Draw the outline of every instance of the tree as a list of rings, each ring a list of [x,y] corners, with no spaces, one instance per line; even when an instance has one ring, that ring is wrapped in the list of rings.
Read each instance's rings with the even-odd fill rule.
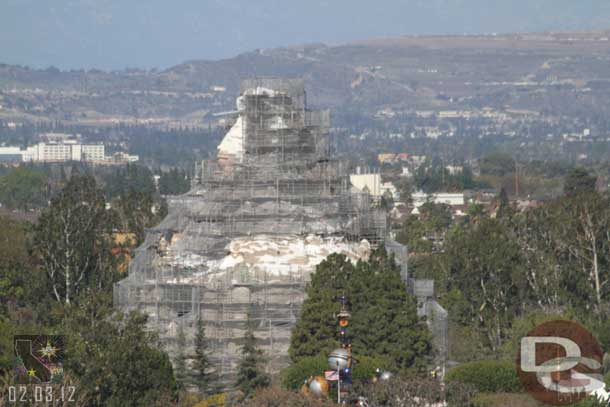
[[[27,238],[27,226],[23,223],[18,222],[0,215],[0,224],[2,224],[2,228],[0,228],[0,313],[8,312],[6,307],[11,300],[18,303],[23,303],[26,298],[29,284],[33,284],[32,265],[28,255]]]
[[[515,214],[515,209],[511,205],[508,195],[505,188],[501,188],[499,195],[496,198],[497,211],[496,212],[496,218],[506,222],[510,222]]]
[[[458,300],[451,306],[449,311],[453,318],[463,318],[462,325],[475,325],[477,329],[486,339],[486,345],[494,354],[503,343],[513,317],[522,305],[520,288],[522,284],[523,264],[519,246],[507,227],[495,219],[484,219],[476,224],[468,224],[450,234],[446,242],[446,253],[447,267],[449,271],[447,292],[455,291],[452,295]]]
[[[402,202],[408,205],[412,204],[412,193],[413,185],[410,179],[406,177],[402,177],[398,183],[397,188],[399,195],[400,202]]]
[[[236,382],[236,386],[246,397],[250,397],[257,389],[270,386],[271,381],[269,375],[262,370],[262,366],[265,361],[262,350],[258,349],[256,345],[256,339],[253,332],[250,319],[248,319],[248,326],[243,340],[244,342],[241,349],[242,358],[239,363]]]
[[[375,383],[367,383],[356,386],[355,393],[363,396],[367,399],[370,406],[399,407],[425,407],[433,405],[446,405],[442,403],[446,401],[448,407],[468,407],[473,406],[473,400],[475,392],[472,387],[458,383],[449,383],[444,387],[439,381],[431,379],[418,379],[394,377],[389,380]]]
[[[389,190],[386,190],[382,196],[379,204],[380,208],[381,208],[387,211],[391,210],[394,206],[394,200],[392,194]]]
[[[344,255],[332,254],[316,267],[316,272],[311,275],[311,279],[306,288],[306,299],[303,304],[300,315],[292,331],[289,353],[293,362],[298,361],[302,358],[316,356],[322,353],[326,354],[334,349],[337,345],[337,322],[334,316],[340,311],[339,296],[347,292],[348,282],[355,269],[353,265]]]
[[[352,315],[349,332],[354,353],[363,356],[376,357],[389,360],[392,370],[406,372],[423,370],[429,361],[428,357],[432,351],[431,339],[427,326],[417,315],[415,298],[407,293],[407,289],[401,277],[400,270],[393,257],[382,247],[372,253],[368,262],[359,262],[348,282],[347,294]]]
[[[199,388],[201,392],[205,395],[213,394],[216,390],[214,384],[214,368],[208,356],[209,346],[205,333],[205,326],[202,319],[198,317],[196,328],[197,330],[194,342],[195,355],[193,364],[193,368],[195,372],[195,383]]]
[[[159,179],[159,193],[163,195],[177,195],[185,193],[189,191],[190,187],[190,181],[186,173],[182,170],[174,168],[169,171],[162,173]]]
[[[431,253],[433,249],[433,243],[431,240],[427,239],[428,231],[425,224],[421,221],[417,215],[410,215],[404,222],[396,238],[398,242],[407,246],[410,253]]]
[[[109,249],[109,223],[103,193],[97,188],[94,178],[88,175],[74,174],[67,185],[51,202],[51,206],[42,213],[38,224],[35,228],[34,250],[47,276],[52,294],[57,301],[68,304],[87,286],[108,286],[113,283],[112,262]]]
[[[602,302],[610,292],[610,265],[608,259],[610,252],[610,200],[596,193],[582,192],[576,196],[558,201],[557,211],[552,226],[554,241],[561,253],[559,260],[560,267],[565,268],[565,275],[572,277],[565,281],[573,295],[573,299],[583,301],[579,305],[585,308],[592,306],[598,312],[602,311]]]
[[[64,369],[79,379],[81,384],[77,392],[87,394],[90,401],[87,405],[93,407],[109,406],[114,407],[144,407],[155,405],[158,400],[175,398],[177,389],[169,357],[159,349],[160,344],[155,333],[147,329],[147,316],[136,312],[126,314],[113,310],[111,295],[91,290],[86,299],[69,307],[63,307],[62,330],[65,334],[65,347],[71,350],[65,354]]]
[[[452,217],[449,206],[445,204],[437,204],[433,202],[427,202],[419,207],[420,215],[410,215],[405,221],[397,237],[397,241],[408,246],[410,253],[428,253],[432,252],[435,246],[435,242],[440,242],[444,237],[448,229],[452,222]]]
[[[568,174],[565,179],[564,186],[564,194],[568,196],[573,196],[585,192],[591,192],[595,191],[595,185],[597,180],[596,176],[590,174],[585,168],[579,167],[574,167]]]
[[[140,192],[134,189],[129,189],[113,201],[115,209],[115,215],[116,225],[120,230],[132,232],[136,235],[137,244],[141,243],[145,237],[145,228],[154,226],[159,223],[162,219],[163,214],[159,203],[155,203],[154,198],[149,192]]]
[[[184,329],[180,321],[178,324],[178,328],[176,344],[176,355],[174,361],[174,365],[175,377],[178,384],[183,387],[186,384],[188,376],[186,361],[185,346],[186,348],[186,338],[185,334]]]
[[[39,170],[26,167],[20,167],[0,178],[0,202],[9,208],[26,210],[33,208],[46,206],[47,202],[47,178],[45,174]]]
[[[428,230],[437,234],[445,232],[449,227],[451,225],[452,219],[451,211],[449,205],[442,203],[427,202],[419,207],[420,219],[425,223]]]
[[[268,407],[333,407],[337,405],[329,400],[321,400],[298,393],[293,391],[285,390],[275,387],[259,389],[251,399],[239,404],[242,407],[259,407],[263,406]]]
[[[128,191],[133,190],[139,193],[146,194],[152,197],[156,192],[153,175],[149,168],[135,164],[127,164],[126,166],[112,171],[112,172],[104,177],[105,190],[107,199],[111,199],[121,195],[125,195]]]
[[[515,172],[516,166],[515,160],[508,154],[499,152],[495,152],[483,157],[480,161],[480,170],[482,175],[504,176]]]
[[[339,297],[344,294],[351,302],[352,319],[349,332],[355,354],[391,360],[393,369],[404,371],[423,368],[431,351],[430,337],[426,326],[417,316],[415,299],[407,293],[406,287],[400,276],[400,271],[393,258],[386,253],[385,249],[381,248],[372,253],[369,262],[360,262],[354,267],[345,256],[336,254],[330,256],[318,266],[307,289],[307,298],[304,303],[301,314],[292,334],[289,353],[293,361],[298,361],[305,357],[326,354],[338,346],[338,328],[335,316],[340,307]]]

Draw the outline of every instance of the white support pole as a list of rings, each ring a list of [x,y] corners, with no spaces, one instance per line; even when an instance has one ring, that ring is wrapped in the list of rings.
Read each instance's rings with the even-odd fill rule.
[[[337,376],[338,390],[338,403],[340,406],[341,402],[341,397],[340,378],[340,374],[339,361],[337,361],[337,370],[338,378]]]

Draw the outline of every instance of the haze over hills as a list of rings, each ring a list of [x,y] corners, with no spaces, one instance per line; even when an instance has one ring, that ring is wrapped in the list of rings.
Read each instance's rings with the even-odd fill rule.
[[[34,0],[4,0],[0,8],[0,45],[2,62],[39,67],[121,69],[127,67],[166,68],[185,60],[227,58],[253,49],[278,47],[298,43],[319,42],[337,44],[378,37],[392,37],[410,34],[466,34],[584,30],[606,28],[610,19],[610,3],[604,0],[386,0],[377,3],[366,0],[312,0],[308,1],[248,0],[184,0],[178,3],[156,0],[143,2],[112,0],[61,0],[42,2]]]
[[[311,97],[319,106],[331,108],[338,115],[355,110],[371,116],[386,108],[397,110],[421,109],[522,109],[544,114],[588,117],[605,115],[608,107],[610,31],[592,31],[556,34],[519,34],[488,36],[416,36],[362,41],[340,46],[317,44],[253,51],[217,61],[192,60],[162,71],[130,70],[109,72],[96,70],[61,71],[54,68],[39,70],[9,65],[0,65],[0,118],[14,120],[54,120],[99,125],[135,121],[157,123],[177,122],[190,125],[206,125],[215,119],[212,113],[232,109],[240,80],[247,77],[266,76],[304,77]]]

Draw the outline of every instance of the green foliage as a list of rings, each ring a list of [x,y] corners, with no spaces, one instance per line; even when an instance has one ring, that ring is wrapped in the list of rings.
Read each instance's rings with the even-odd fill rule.
[[[218,390],[215,386],[214,379],[215,381],[214,368],[208,356],[209,346],[205,331],[205,326],[202,319],[198,317],[196,328],[196,333],[194,343],[195,355],[193,365],[195,383],[203,394],[208,395],[217,392]]]
[[[471,189],[477,186],[474,180],[471,168],[464,165],[462,171],[452,175],[441,160],[432,160],[434,161],[425,163],[417,169],[414,174],[414,184],[416,189],[428,193],[438,192],[443,191],[443,192],[462,191],[465,189]]]
[[[432,252],[433,246],[433,242],[427,238],[428,230],[424,222],[421,221],[417,215],[410,215],[404,222],[397,237],[397,242],[407,245],[410,253],[428,253]]]
[[[165,214],[160,204],[155,202],[153,197],[150,193],[144,192],[140,192],[134,189],[129,189],[113,201],[114,206],[113,219],[116,228],[122,231],[127,231],[135,233],[138,245],[145,239],[145,228],[154,226],[160,222]]]
[[[480,160],[480,170],[482,175],[504,176],[515,172],[515,161],[512,156],[508,154],[499,152],[495,152],[488,155],[484,157]]]
[[[316,272],[311,275],[311,280],[306,289],[307,298],[303,304],[300,316],[292,332],[289,353],[293,361],[297,361],[302,358],[316,356],[320,354],[326,354],[338,346],[337,337],[337,322],[334,316],[339,312],[340,308],[338,298],[346,289],[347,283],[355,269],[351,262],[344,256],[336,254],[332,254],[317,267]]]
[[[292,361],[298,361],[305,357],[325,355],[338,346],[338,325],[334,316],[339,310],[339,298],[343,293],[348,297],[352,317],[347,333],[352,339],[353,352],[357,357],[366,356],[389,359],[393,370],[407,371],[411,369],[421,369],[431,351],[430,339],[426,325],[417,317],[415,299],[407,294],[405,285],[401,279],[400,272],[392,257],[387,254],[383,247],[373,253],[369,262],[360,262],[354,267],[344,255],[333,254],[318,266],[307,288],[307,298],[303,305],[301,315],[292,333],[290,351]]]
[[[540,407],[543,405],[538,402],[529,395],[527,394],[503,393],[479,393],[474,396],[473,401],[474,407]]]
[[[337,405],[329,400],[321,399],[316,399],[297,392],[285,390],[275,387],[259,389],[251,399],[238,403],[239,407],[316,407],[333,407]]]
[[[270,377],[261,369],[265,361],[262,350],[258,349],[256,345],[256,339],[253,333],[250,321],[248,321],[248,328],[244,337],[244,342],[241,351],[242,357],[239,363],[236,382],[235,386],[247,397],[250,397],[257,389],[269,386],[271,382]]]
[[[77,384],[77,404],[95,407],[110,406],[144,406],[169,405],[176,397],[176,385],[168,355],[159,350],[160,345],[155,335],[146,326],[146,317],[135,313],[126,315],[113,310],[111,292],[115,274],[113,259],[109,251],[110,218],[105,208],[105,199],[92,177],[73,170],[71,178],[43,212],[37,225],[32,229],[26,224],[2,218],[0,233],[0,360],[0,371],[11,367],[13,334],[54,333],[65,335],[67,352],[64,362],[66,382]]]
[[[410,378],[397,376],[386,381],[382,381],[375,383],[367,383],[355,384],[354,393],[365,397],[368,401],[370,406],[399,407],[425,407],[433,405],[440,405],[442,402],[443,394],[446,394],[447,407],[469,407],[473,406],[472,402],[473,396],[473,391],[470,387],[457,382],[451,382],[443,387],[439,381],[434,380],[427,378]]]
[[[512,322],[511,328],[507,333],[507,337],[505,342],[502,347],[501,353],[505,359],[515,359],[518,351],[519,351],[521,339],[527,335],[527,333],[539,325],[548,321],[561,320],[570,320],[569,316],[562,314],[557,314],[541,311],[534,311],[515,318]]]
[[[186,348],[186,338],[183,326],[179,323],[176,344],[176,354],[174,360],[174,364],[175,378],[179,386],[183,386],[186,384],[188,376],[186,361],[185,346]]]
[[[0,314],[5,314],[8,310],[8,304],[11,303],[22,306],[29,302],[34,302],[40,299],[34,291],[41,285],[40,281],[39,274],[34,272],[34,267],[28,252],[28,238],[29,226],[25,223],[15,221],[6,217],[0,216],[0,223],[2,226],[0,229]]]
[[[506,361],[486,360],[482,361],[472,362],[459,365],[449,370],[446,378],[447,382],[459,382],[465,384],[474,386],[478,392],[496,393],[503,392],[514,393],[522,391],[522,386],[518,377],[514,361]]]
[[[324,371],[328,370],[327,356],[323,355],[312,357],[305,357],[294,363],[290,366],[282,370],[280,374],[282,387],[293,390],[298,390],[308,378],[312,376],[323,375]]]
[[[608,402],[606,401],[601,401],[592,396],[584,400],[579,402],[572,405],[574,407],[608,407]]]
[[[24,166],[15,169],[4,176],[0,177],[0,203],[5,206],[11,209],[19,209],[26,210],[46,206],[48,197],[47,188],[47,177],[43,171]]]
[[[451,232],[446,242],[446,258],[448,272],[447,291],[453,292],[453,303],[448,304],[451,317],[463,324],[473,326],[486,337],[486,345],[494,352],[502,345],[506,332],[516,312],[522,304],[520,296],[521,270],[520,250],[507,227],[496,219],[483,219],[480,223],[470,224]]]
[[[584,168],[580,167],[575,167],[566,176],[564,184],[564,194],[568,196],[573,196],[582,193],[587,193],[595,191],[595,185],[597,180],[596,176],[592,175]]]
[[[445,204],[440,204],[432,202],[427,202],[419,207],[420,218],[428,230],[436,233],[444,231],[451,225],[452,217],[449,205]]]
[[[316,376],[323,376],[325,371],[329,369],[326,355],[321,355],[313,357],[305,357],[294,363],[290,366],[282,370],[280,375],[282,387],[297,391],[309,377]],[[390,368],[392,364],[387,360],[364,356],[358,356],[357,361],[354,365],[352,371],[352,379],[355,381],[368,380],[374,377],[377,369],[385,370]]]
[[[187,173],[180,169],[173,168],[167,172],[162,172],[159,181],[159,193],[162,195],[176,195],[183,194],[189,191],[190,187],[190,180]]]
[[[411,253],[420,254],[431,253],[435,247],[435,243],[443,238],[452,222],[452,216],[448,205],[427,202],[419,207],[420,215],[410,215],[405,221],[400,230],[397,237],[397,241],[406,245]]]
[[[66,354],[65,369],[79,377],[81,384],[79,391],[90,395],[91,401],[90,406],[150,406],[162,398],[175,396],[176,387],[171,364],[167,355],[158,349],[159,345],[155,335],[146,328],[147,316],[135,313],[127,315],[112,310],[110,295],[91,293],[86,300],[65,308],[63,318],[64,322],[63,331],[66,335],[66,348],[71,350]]]
[[[533,298],[539,303],[551,308],[566,307],[584,311],[585,316],[592,307],[600,316],[610,293],[610,239],[607,232],[610,228],[610,197],[593,192],[564,197],[550,202],[539,208],[528,212],[516,226],[519,243],[524,249],[522,253],[528,265],[524,279],[529,282]]]
[[[127,164],[125,167],[119,168],[106,175],[104,178],[105,191],[107,199],[112,199],[119,196],[124,196],[130,191],[134,191],[149,196],[154,196],[156,189],[154,184],[153,175],[149,168],[135,164]]]
[[[102,190],[98,189],[94,178],[88,175],[73,174],[67,185],[51,202],[50,207],[43,211],[35,228],[34,251],[39,257],[44,271],[47,277],[49,293],[56,301],[69,303],[88,287],[110,287],[114,280],[109,244],[110,223]]]

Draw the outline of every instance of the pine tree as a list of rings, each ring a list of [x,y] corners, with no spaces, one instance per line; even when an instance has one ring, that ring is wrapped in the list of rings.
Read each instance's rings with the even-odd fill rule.
[[[262,366],[265,362],[262,350],[258,349],[256,345],[256,341],[249,318],[248,319],[248,327],[244,339],[244,344],[241,350],[242,357],[239,364],[236,383],[236,387],[243,392],[246,397],[251,396],[256,389],[269,386],[271,381],[269,375],[262,371]]]
[[[369,262],[360,262],[355,266],[343,255],[333,254],[318,266],[307,289],[307,299],[303,305],[301,315],[292,334],[289,352],[293,361],[321,354],[326,354],[338,345],[338,328],[335,316],[339,309],[339,297],[344,294],[351,303],[352,320],[350,324],[350,333],[354,352],[360,355],[390,359],[397,370],[407,371],[413,368],[423,368],[431,351],[430,337],[426,326],[417,316],[415,299],[407,293],[405,285],[401,279],[399,267],[395,263],[393,258],[387,254],[384,248],[380,248],[372,254]]]
[[[186,338],[184,330],[182,325],[180,324],[178,328],[177,339],[177,350],[176,357],[174,363],[174,368],[175,376],[176,380],[180,386],[184,386],[186,382],[187,378],[186,365],[186,358],[184,350],[186,346]]]
[[[200,317],[197,321],[197,331],[194,342],[195,356],[193,366],[195,373],[194,382],[205,396],[216,392],[216,388],[214,386],[215,379],[212,365],[207,354],[208,350],[208,342],[205,335],[205,325]]]

